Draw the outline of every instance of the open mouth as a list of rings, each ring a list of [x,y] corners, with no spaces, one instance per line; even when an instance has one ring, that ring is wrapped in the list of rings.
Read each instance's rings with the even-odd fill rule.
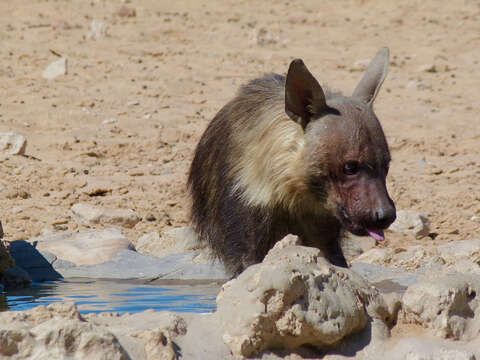
[[[383,229],[370,229],[363,226],[359,224],[353,222],[351,218],[345,208],[341,207],[339,213],[340,213],[341,221],[347,230],[353,234],[359,236],[365,236],[369,235],[374,239],[379,242],[385,241],[385,237]]]

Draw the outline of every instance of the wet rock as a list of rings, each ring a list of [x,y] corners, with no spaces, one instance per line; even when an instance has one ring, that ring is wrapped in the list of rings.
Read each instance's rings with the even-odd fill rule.
[[[132,246],[128,239],[124,236],[120,230],[113,228],[108,228],[101,230],[96,230],[81,232],[69,233],[51,234],[35,238],[29,240],[30,243],[36,243],[36,249],[40,251],[47,251],[53,254],[60,259],[66,260],[77,265],[93,265],[103,263],[112,260],[117,253],[122,250],[131,248]]]
[[[424,327],[434,330],[435,334],[440,337],[467,340],[475,339],[480,330],[480,276],[456,273],[442,276],[430,275],[423,278],[408,288],[402,299],[403,304],[400,318],[402,322],[419,324]]]
[[[7,132],[3,133],[0,133],[0,151],[6,154],[17,155],[22,155],[25,153],[27,142],[24,136],[14,132]]]
[[[28,272],[18,266],[14,266],[7,269],[3,274],[2,282],[4,287],[7,289],[13,289],[26,288],[30,286],[32,282],[32,279]]]
[[[283,248],[274,247],[268,254],[262,263],[250,266],[237,278],[225,284],[217,299],[217,312],[224,331],[223,340],[235,355],[253,356],[266,349],[273,348],[294,349],[307,344],[320,348],[332,347],[347,336],[359,332],[367,326],[370,317],[377,319],[385,315],[387,309],[382,297],[367,282],[350,270],[332,266],[320,254],[319,249],[297,246],[287,246]]]
[[[42,74],[42,77],[46,79],[53,79],[59,76],[68,74],[67,73],[67,58],[63,57],[49,64],[45,69]]]
[[[401,268],[408,271],[423,272],[433,271],[443,273],[452,272],[471,273],[480,274],[480,239],[468,240],[456,241],[439,245],[416,245],[404,247],[390,248],[376,248],[369,250],[356,258],[354,262],[375,264],[380,265],[386,265],[389,267]]]
[[[193,262],[196,252],[187,255],[181,254],[174,254],[161,259],[141,254],[131,250],[122,250],[115,255],[111,261],[91,266],[62,267],[55,262],[52,267],[64,277],[83,277],[109,279],[164,279],[187,280],[223,280],[229,278],[223,266],[217,262],[211,262],[202,264],[198,264]]]
[[[141,219],[133,210],[127,209],[109,209],[99,206],[92,205],[85,203],[78,203],[73,205],[71,209],[74,215],[74,218],[77,223],[91,226],[99,224],[116,225],[131,228],[135,226]]]
[[[389,228],[390,231],[402,233],[409,233],[413,234],[417,238],[421,238],[427,236],[429,233],[429,220],[427,216],[423,214],[414,211],[408,210],[398,210],[397,213],[397,217],[395,221]]]
[[[198,242],[195,232],[189,227],[184,227],[180,228],[177,228],[164,232],[161,238],[157,232],[146,234],[139,238],[135,246],[137,251],[144,254],[161,258],[173,254],[182,254],[194,251],[194,250],[205,249],[206,245]]]
[[[107,36],[108,36],[108,29],[107,25],[103,22],[99,20],[93,19],[90,25],[90,31],[88,35],[88,38],[94,40],[101,39]]]

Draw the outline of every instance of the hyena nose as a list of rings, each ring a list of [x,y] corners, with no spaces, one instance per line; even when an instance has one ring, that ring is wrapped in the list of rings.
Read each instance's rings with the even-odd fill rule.
[[[389,228],[387,227],[394,222],[396,218],[396,211],[394,206],[388,206],[383,208],[379,208],[374,214],[374,221],[377,227],[381,229]]]

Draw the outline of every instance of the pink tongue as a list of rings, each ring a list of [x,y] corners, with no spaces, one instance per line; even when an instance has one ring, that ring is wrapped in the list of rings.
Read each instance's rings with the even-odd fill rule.
[[[384,232],[381,230],[369,230],[367,229],[368,234],[377,241],[381,242],[385,240]]]

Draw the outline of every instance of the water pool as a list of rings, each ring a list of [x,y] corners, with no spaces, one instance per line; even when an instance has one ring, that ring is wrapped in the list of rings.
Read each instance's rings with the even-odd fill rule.
[[[167,310],[177,312],[189,312],[202,313],[215,311],[215,299],[221,286],[217,283],[161,283],[157,282],[145,284],[137,282],[121,281],[81,279],[62,280],[34,283],[30,288],[11,290],[0,293],[0,311],[9,310],[27,310],[40,305],[48,305],[54,302],[75,302],[81,314],[103,312],[136,313],[149,309],[160,310]]]

